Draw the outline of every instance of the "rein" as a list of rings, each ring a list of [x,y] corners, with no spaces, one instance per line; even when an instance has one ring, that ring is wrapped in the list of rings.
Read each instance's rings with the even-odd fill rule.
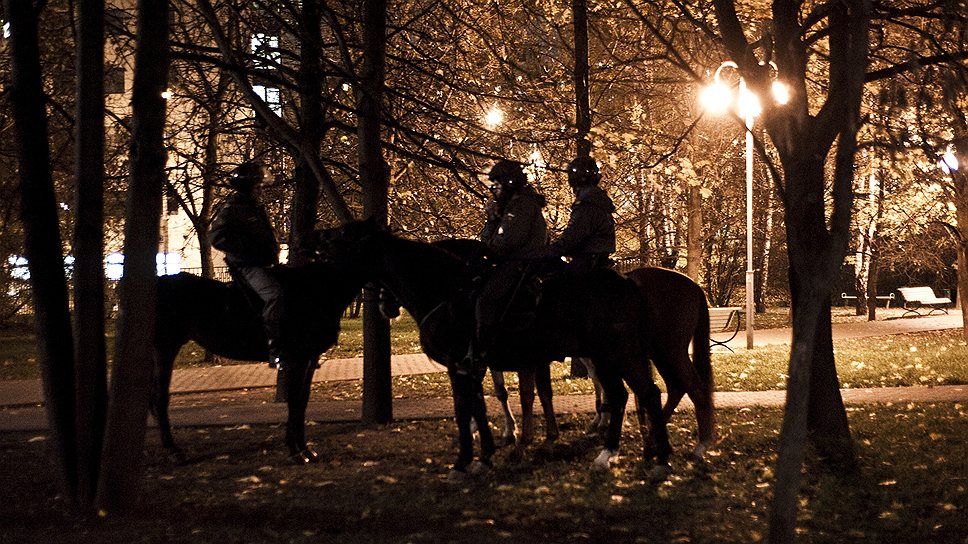
[[[419,321],[418,325],[418,329],[423,330],[425,324],[430,317],[432,315],[445,306],[448,301],[444,300],[437,305],[432,309]]]

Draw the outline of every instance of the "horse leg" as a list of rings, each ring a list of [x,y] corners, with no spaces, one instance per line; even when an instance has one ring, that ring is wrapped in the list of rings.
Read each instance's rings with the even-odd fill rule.
[[[174,361],[178,350],[156,350],[154,356],[154,380],[152,384],[150,407],[152,413],[157,421],[162,445],[167,451],[170,457],[178,464],[182,464],[186,461],[184,453],[176,445],[172,434],[169,416],[170,388]]]
[[[491,459],[496,451],[496,446],[487,417],[482,383],[481,379],[468,378],[472,380],[473,394],[471,401],[471,413],[472,417],[477,423],[481,452],[479,464],[472,464],[469,471],[472,475],[480,475],[490,470],[493,464]]]
[[[628,393],[619,376],[610,372],[604,373],[600,372],[599,376],[605,394],[609,401],[610,411],[610,419],[604,437],[604,448],[592,464],[593,470],[608,470],[612,460],[618,456],[625,409],[628,398]]]
[[[684,376],[684,390],[688,395],[694,406],[696,421],[697,419],[698,435],[697,444],[692,454],[696,460],[702,460],[705,454],[715,443],[715,424],[713,391],[712,384],[707,384],[695,369],[687,354],[683,353],[677,359],[676,367],[682,369],[688,368],[689,372],[681,372]]]
[[[533,411],[535,396],[535,391],[536,377],[534,368],[526,368],[518,371],[520,385],[519,390],[522,413],[522,420],[520,438],[520,445],[522,449],[533,442],[534,438],[534,416]]]
[[[504,427],[501,434],[501,438],[497,445],[501,447],[513,444],[515,443],[515,434],[516,422],[510,409],[509,404],[509,396],[503,372],[491,370],[491,374],[495,389],[495,394],[501,405],[504,418]]]
[[[642,366],[633,363],[626,366],[625,379],[637,398],[638,403],[643,404],[650,424],[648,429],[641,427],[644,457],[656,456],[658,463],[653,471],[653,479],[662,480],[666,478],[671,471],[668,461],[671,451],[665,417],[662,412],[661,393],[649,374],[645,372]]]
[[[691,455],[697,460],[702,460],[706,451],[713,446],[715,439],[713,398],[711,393],[712,389],[699,374],[689,357],[687,348],[672,354],[661,354],[656,360],[656,367],[671,369],[665,373],[670,375],[666,382],[666,386],[669,392],[667,400],[663,408],[663,414],[668,422],[684,394],[688,394],[694,406],[698,429],[698,441]]]
[[[558,439],[560,435],[553,406],[553,395],[552,391],[550,365],[540,365],[535,371],[535,380],[537,392],[540,400],[545,421],[545,439],[546,443],[551,443]]]
[[[315,369],[308,358],[294,358],[288,369],[289,374],[286,386],[288,415],[286,431],[286,443],[292,460],[298,464],[305,464],[314,462],[318,460],[318,454],[307,446],[305,439],[305,416],[312,379]]]
[[[595,391],[595,416],[584,433],[589,436],[604,436],[606,430],[608,426],[610,409],[599,378],[592,360],[586,357],[581,357],[577,359],[585,366],[587,373],[593,384]]]
[[[473,459],[473,434],[471,430],[471,420],[472,416],[471,399],[474,393],[470,377],[465,375],[459,375],[452,371],[447,372],[451,382],[454,403],[455,417],[458,429],[458,437],[459,451],[457,459],[447,480],[460,480]]]

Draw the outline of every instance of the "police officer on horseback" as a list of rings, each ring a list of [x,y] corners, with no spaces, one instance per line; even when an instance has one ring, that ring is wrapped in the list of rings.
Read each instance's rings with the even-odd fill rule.
[[[504,159],[496,163],[489,172],[491,198],[486,206],[487,218],[480,237],[496,261],[494,268],[488,273],[475,303],[476,337],[472,341],[465,364],[459,370],[482,373],[484,369],[483,360],[488,344],[494,340],[495,328],[508,325],[505,322],[515,302],[515,296],[520,293],[528,275],[531,263],[545,254],[547,246],[547,227],[541,211],[547,202],[529,183],[522,163]]]
[[[569,269],[580,272],[611,266],[610,254],[615,251],[615,222],[612,215],[616,208],[609,196],[599,185],[601,178],[599,167],[595,160],[588,156],[579,156],[570,162],[567,168],[568,182],[575,195],[575,200],[572,205],[570,219],[563,233],[549,246],[549,253],[555,257],[570,257]]]
[[[262,166],[254,162],[245,162],[236,168],[229,181],[233,191],[217,209],[210,231],[211,245],[223,252],[233,280],[257,295],[262,304],[262,318],[268,340],[269,364],[282,369],[285,358],[281,341],[281,325],[284,309],[284,299],[282,285],[268,270],[279,263],[279,244],[264,205],[258,200],[264,176]]]

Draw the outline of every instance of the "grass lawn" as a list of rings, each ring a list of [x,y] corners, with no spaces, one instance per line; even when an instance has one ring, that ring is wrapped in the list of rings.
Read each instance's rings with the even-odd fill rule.
[[[208,427],[182,430],[190,464],[175,467],[164,460],[154,433],[149,433],[145,478],[134,516],[121,519],[92,520],[74,516],[60,494],[45,452],[49,442],[43,434],[0,433],[4,498],[0,503],[0,542],[110,542],[479,543],[510,542],[747,543],[765,541],[781,410],[764,408],[719,410],[721,440],[704,465],[694,465],[680,454],[673,457],[674,475],[663,484],[648,481],[650,463],[642,461],[636,429],[629,424],[623,455],[607,474],[587,470],[599,447],[580,436],[589,414],[565,415],[562,441],[550,451],[531,451],[524,461],[511,461],[507,449],[497,453],[495,469],[486,477],[452,485],[443,480],[455,452],[453,423],[448,420],[401,421],[373,428],[357,424],[321,424],[307,428],[322,462],[304,467],[287,464],[281,447],[283,428],[275,426]],[[968,430],[968,414],[960,403],[915,405],[869,405],[848,409],[861,471],[854,476],[836,477],[814,459],[807,459],[798,515],[798,541],[816,543],[964,543],[968,530],[968,460],[963,449]],[[671,440],[678,446],[691,441],[691,422],[685,426],[670,425]]]

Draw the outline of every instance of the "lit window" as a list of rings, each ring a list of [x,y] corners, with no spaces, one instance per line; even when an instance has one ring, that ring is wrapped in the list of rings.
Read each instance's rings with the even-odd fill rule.
[[[167,275],[176,274],[181,271],[181,255],[177,253],[158,253],[156,256],[157,275]]]
[[[10,274],[12,278],[20,280],[29,280],[30,276],[28,266],[28,262],[26,258],[21,256],[9,256],[8,261],[11,268]]]
[[[262,85],[254,85],[253,90],[270,108],[275,114],[281,116],[282,112],[281,96],[279,88],[275,87],[270,87]]]
[[[181,270],[181,255],[177,253],[158,253],[156,256],[156,272],[159,276],[163,275],[178,274]],[[107,255],[105,262],[105,275],[110,280],[119,280],[123,277],[124,265],[124,257],[121,253],[115,252]]]
[[[281,53],[279,49],[279,37],[270,35],[263,33],[256,33],[252,35],[251,44],[251,50],[255,57],[255,67],[259,69],[273,70],[281,62]]]
[[[110,280],[120,280],[123,275],[123,266],[124,258],[121,253],[114,252],[107,255],[105,262],[105,275]]]

